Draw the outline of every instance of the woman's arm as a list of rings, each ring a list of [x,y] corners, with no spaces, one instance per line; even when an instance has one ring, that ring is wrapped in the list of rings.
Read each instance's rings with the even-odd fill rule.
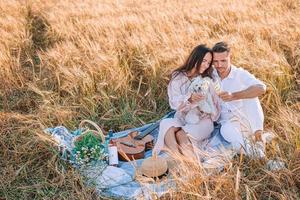
[[[192,95],[192,93],[191,92],[187,92],[186,87],[189,82],[187,77],[183,75],[179,75],[177,76],[171,80],[168,86],[168,90],[169,104],[172,109],[177,111],[184,112],[187,110],[189,110],[191,106],[191,102],[190,102]]]

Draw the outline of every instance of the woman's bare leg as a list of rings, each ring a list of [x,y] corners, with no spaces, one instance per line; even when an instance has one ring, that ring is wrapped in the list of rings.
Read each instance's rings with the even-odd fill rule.
[[[165,138],[164,139],[166,147],[170,149],[173,153],[180,153],[178,148],[178,144],[175,136],[175,133],[180,130],[180,128],[172,127],[168,129],[165,135]]]
[[[184,130],[180,129],[182,130],[177,131],[176,134],[176,138],[179,145],[179,148],[181,152],[184,156],[187,156],[187,158],[194,158],[195,156],[193,149],[193,148],[192,144]]]

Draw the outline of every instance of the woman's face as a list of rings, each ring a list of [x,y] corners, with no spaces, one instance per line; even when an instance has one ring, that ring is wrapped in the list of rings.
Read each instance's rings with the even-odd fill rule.
[[[201,64],[200,69],[199,67],[199,72],[200,74],[204,73],[205,70],[208,69],[212,61],[212,57],[211,53],[207,52],[209,53],[206,53]]]
[[[210,65],[212,61],[212,57],[211,53],[207,52],[209,53],[206,53],[201,64],[198,72],[197,73],[197,69],[195,66],[188,74],[188,76],[193,77],[198,76],[196,75],[201,74],[208,68],[209,68]]]

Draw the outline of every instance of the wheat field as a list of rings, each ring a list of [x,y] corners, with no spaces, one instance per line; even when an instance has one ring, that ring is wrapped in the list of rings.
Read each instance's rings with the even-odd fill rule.
[[[300,0],[217,0],[213,1],[193,0],[103,0],[99,1],[93,0],[5,0],[0,2],[0,156],[0,199],[101,199],[93,188],[85,186],[77,171],[60,159],[52,143],[43,136],[42,130],[47,127],[62,125],[74,130],[82,119],[91,119],[106,129],[122,130],[157,120],[169,110],[167,99],[166,88],[171,71],[183,63],[186,57],[195,46],[202,43],[211,46],[218,41],[227,41],[232,47],[233,64],[244,67],[267,84],[267,92],[261,99],[265,115],[265,129],[274,132],[277,136],[276,148],[270,145],[267,152],[268,159],[281,158],[286,164],[286,169],[275,171],[268,171],[265,166],[266,160],[254,160],[244,157],[235,158],[228,169],[211,177],[205,177],[197,166],[182,168],[193,177],[188,183],[177,180],[181,191],[171,191],[161,199],[300,199],[300,69]]]

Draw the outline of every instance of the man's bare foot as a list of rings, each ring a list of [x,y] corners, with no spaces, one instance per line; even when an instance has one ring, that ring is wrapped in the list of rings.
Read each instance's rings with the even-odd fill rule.
[[[262,137],[263,131],[261,130],[259,130],[255,132],[255,142],[257,142],[262,141]]]

